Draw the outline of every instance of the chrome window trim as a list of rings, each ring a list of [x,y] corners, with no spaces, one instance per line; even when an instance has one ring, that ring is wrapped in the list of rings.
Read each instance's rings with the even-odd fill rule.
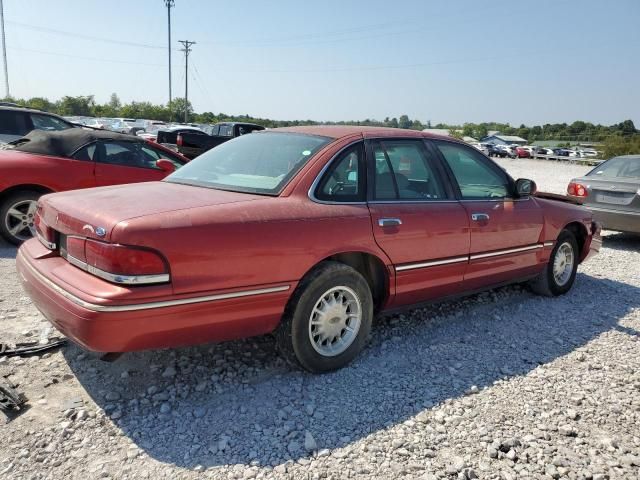
[[[403,200],[399,199],[397,200],[374,200],[367,202],[370,204],[396,204],[400,203],[407,204],[422,204],[445,203],[459,203],[459,200],[453,200],[449,199],[443,200],[431,199],[433,200],[426,199],[422,200],[414,199],[405,199]]]
[[[308,192],[308,198],[315,203],[327,205],[367,205],[367,201],[332,201],[319,199],[315,196],[315,192],[326,171],[330,168],[334,161],[346,150],[359,143],[364,143],[364,139],[360,138],[345,146],[333,155],[329,161],[325,164],[312,183]],[[366,152],[365,154],[365,163],[366,161]],[[366,198],[366,191],[365,196]]]
[[[553,247],[555,243],[554,241],[550,241],[548,242],[544,242],[544,247]]]
[[[211,295],[174,300],[123,305],[101,305],[87,302],[74,295],[48,279],[38,271],[23,257],[23,263],[30,271],[35,276],[46,285],[73,303],[88,310],[99,312],[114,312],[135,311],[162,308],[184,305],[237,298],[286,291],[290,289],[290,285],[285,285],[274,287],[234,292],[223,294]],[[21,252],[19,256],[23,256]]]
[[[482,259],[487,258],[515,253],[518,253],[540,249],[545,246],[542,244],[537,244],[535,245],[501,250],[493,252],[485,253],[470,255],[470,260]]]

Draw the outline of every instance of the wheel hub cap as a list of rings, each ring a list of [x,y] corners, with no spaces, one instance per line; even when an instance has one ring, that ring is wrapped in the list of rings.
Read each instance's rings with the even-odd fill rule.
[[[335,356],[344,352],[353,342],[357,336],[360,327],[362,311],[360,300],[352,289],[342,286],[330,289],[319,298],[314,307],[309,320],[309,338],[314,349],[323,356]]]
[[[559,286],[564,286],[569,280],[573,271],[574,261],[574,254],[572,246],[567,242],[561,244],[556,252],[553,265],[553,273],[555,280]]]
[[[24,241],[36,235],[35,227],[34,223],[37,204],[36,200],[22,200],[11,205],[7,212],[5,219],[5,226],[9,233],[19,241]]]

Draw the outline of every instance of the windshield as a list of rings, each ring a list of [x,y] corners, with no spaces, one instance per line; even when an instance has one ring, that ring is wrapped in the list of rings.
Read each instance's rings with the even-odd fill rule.
[[[597,167],[588,174],[587,176],[613,178],[640,178],[640,157],[630,157],[626,158],[622,157],[614,157]]]
[[[330,142],[330,138],[293,133],[269,132],[242,136],[224,143],[202,154],[168,177],[166,181],[177,183],[182,183],[234,191],[274,195],[278,194],[286,184],[317,151]]]

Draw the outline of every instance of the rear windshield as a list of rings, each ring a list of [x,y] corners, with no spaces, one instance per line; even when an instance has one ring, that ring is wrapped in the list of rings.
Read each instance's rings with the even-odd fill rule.
[[[330,138],[293,133],[269,132],[241,136],[224,143],[202,154],[168,177],[166,181],[174,183],[181,183],[233,191],[271,195],[278,195],[287,183],[319,149],[331,142]]]
[[[591,171],[587,176],[613,178],[640,178],[640,157],[633,157],[629,158],[618,157],[608,160]]]

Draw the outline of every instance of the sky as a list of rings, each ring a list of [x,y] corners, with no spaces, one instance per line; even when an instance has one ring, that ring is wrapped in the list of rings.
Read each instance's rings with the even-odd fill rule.
[[[172,16],[173,96],[184,96],[184,57],[178,40],[195,40],[189,59],[189,99],[197,112],[241,114],[278,119],[348,120],[393,118],[405,114],[424,122],[456,124],[489,121],[531,125],[581,120],[609,125],[630,118],[640,127],[640,0],[484,0],[407,0],[392,2],[385,0],[244,0],[239,2],[214,0],[175,0]],[[94,95],[98,102],[106,102],[113,91],[124,101],[168,102],[167,10],[163,0],[4,0],[4,7],[10,93],[19,98],[42,96],[54,100],[63,96]]]

